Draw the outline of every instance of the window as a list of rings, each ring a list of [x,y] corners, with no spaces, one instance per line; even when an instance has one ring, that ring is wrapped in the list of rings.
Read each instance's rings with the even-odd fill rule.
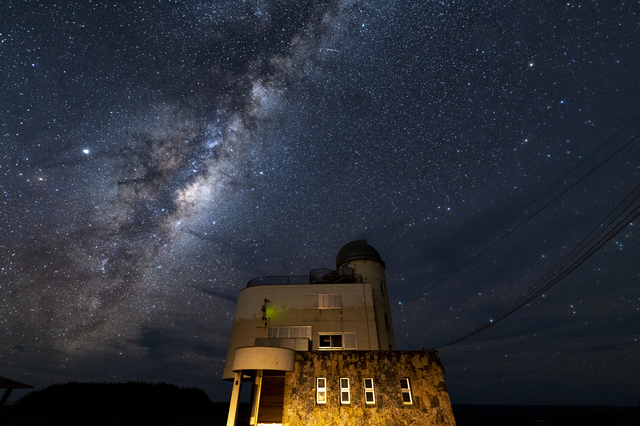
[[[340,378],[340,398],[341,404],[350,404],[350,392],[349,379],[347,378]]]
[[[407,378],[401,378],[400,381],[402,396],[403,404],[408,405],[412,404],[412,398],[409,379]]]
[[[318,294],[318,309],[341,309],[341,294]]]
[[[311,340],[312,334],[312,326],[289,326],[285,327],[269,327],[268,332],[268,338],[307,338]]]
[[[345,332],[347,333],[343,333],[343,348],[346,349],[357,349],[356,338],[356,333],[354,332]]]
[[[320,334],[319,337],[319,348],[324,349],[342,349],[342,334]]]
[[[317,378],[317,383],[316,392],[317,396],[316,398],[317,404],[326,404],[326,378]]]
[[[356,332],[347,332],[345,333],[319,333],[318,349],[357,349],[356,336]]]
[[[370,405],[371,404],[375,404],[375,398],[373,380],[372,378],[365,378],[364,381],[364,387],[365,403]]]

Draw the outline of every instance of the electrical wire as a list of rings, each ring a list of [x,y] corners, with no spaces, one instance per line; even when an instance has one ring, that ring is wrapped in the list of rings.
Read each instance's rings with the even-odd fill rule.
[[[625,217],[621,219],[611,228],[602,235],[594,242],[593,241],[597,234],[602,234],[603,231],[597,231],[591,234],[592,238],[588,238],[584,240],[548,272],[526,292],[514,300],[500,313],[493,319],[491,319],[472,331],[453,341],[435,348],[436,349],[452,345],[475,335],[496,324],[513,313],[539,296],[565,277],[579,266],[587,259],[595,253],[619,232],[640,215],[640,186],[637,186],[631,195],[635,195],[633,201],[637,204]],[[617,209],[629,210],[620,207]],[[583,242],[588,239],[587,244]]]
[[[460,271],[466,266],[478,258],[525,224],[531,220],[572,189],[584,180],[640,137],[640,134],[636,134],[623,145],[593,167],[584,175],[539,208],[532,214],[527,217],[517,225],[483,249],[479,253],[475,254],[451,272],[445,275],[423,291],[426,292],[432,289]],[[494,231],[492,235],[498,234],[499,230],[504,228],[517,217],[528,210],[569,176],[582,166],[627,130],[640,121],[640,116],[636,116],[629,124],[609,138],[596,150],[558,179],[530,203],[515,214]],[[420,288],[416,288],[410,292],[408,296],[403,300],[391,311],[394,312],[403,308],[410,303],[418,299],[420,295],[416,295],[407,301],[407,298],[415,294]],[[490,236],[463,254],[460,259],[463,259],[470,255],[492,237]],[[454,260],[442,270],[446,271],[461,260]],[[436,278],[444,273],[442,271]]]

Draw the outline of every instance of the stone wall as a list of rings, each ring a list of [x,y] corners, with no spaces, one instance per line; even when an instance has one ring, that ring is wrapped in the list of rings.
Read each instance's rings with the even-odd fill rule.
[[[295,359],[295,371],[286,374],[283,420],[283,425],[294,426],[347,425],[351,426],[362,425],[398,426],[403,425],[439,425],[456,426],[443,374],[444,370],[437,351],[331,351],[297,352]],[[327,404],[316,404],[316,380],[319,376],[327,379]],[[341,404],[339,378],[350,378],[351,404]],[[363,382],[364,378],[374,378],[375,404],[366,405]],[[400,382],[400,378],[410,378],[413,404],[407,405],[403,403]]]

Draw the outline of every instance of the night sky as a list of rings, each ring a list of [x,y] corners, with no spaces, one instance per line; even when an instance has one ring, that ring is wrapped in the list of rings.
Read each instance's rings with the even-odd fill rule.
[[[439,348],[452,403],[638,405],[640,396],[640,219],[628,224],[640,202],[640,4],[636,1],[300,1],[282,0],[54,2],[4,0],[0,12],[0,376],[41,387],[68,381],[166,382],[203,388],[215,402],[230,399],[230,387],[221,377],[237,294],[253,276],[304,274],[317,267],[334,268],[337,251],[350,240],[366,239],[384,258],[398,349]],[[493,326],[457,344],[443,346],[487,325]],[[525,306],[500,321],[519,302]],[[578,267],[555,283],[572,264]]]

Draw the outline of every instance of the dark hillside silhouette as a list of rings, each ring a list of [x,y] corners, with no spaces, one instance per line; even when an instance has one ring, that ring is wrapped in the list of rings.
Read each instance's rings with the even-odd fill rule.
[[[120,410],[126,411],[155,410],[169,412],[198,410],[209,406],[210,400],[204,391],[194,388],[182,388],[167,383],[151,384],[140,382],[116,383],[86,383],[70,382],[70,383],[52,385],[42,390],[32,392],[26,395],[15,404],[16,410],[37,410],[56,411],[60,410],[83,411]]]
[[[32,392],[24,396],[12,406],[0,407],[0,426],[17,426],[51,424],[107,426],[116,425],[183,425],[214,426],[226,424],[228,403],[212,403],[204,391],[196,388],[183,388],[166,383],[152,384],[140,382],[116,383],[85,383],[72,382],[65,384],[55,384],[44,389]]]

